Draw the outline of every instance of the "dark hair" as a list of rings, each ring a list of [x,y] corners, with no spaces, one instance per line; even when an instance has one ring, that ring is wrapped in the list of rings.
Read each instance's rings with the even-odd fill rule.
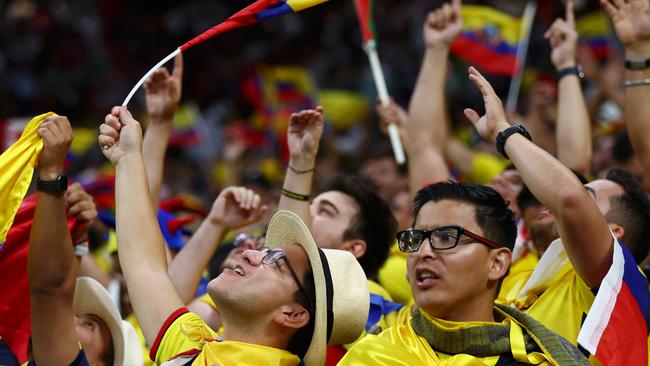
[[[622,163],[629,161],[634,155],[634,150],[628,135],[626,129],[622,129],[617,131],[614,137],[614,143],[612,147],[612,156],[615,161]]]
[[[611,207],[605,216],[608,222],[617,224],[625,229],[623,241],[632,253],[637,263],[641,263],[648,255],[650,247],[650,212],[650,201],[638,184],[636,179],[628,172],[620,169],[612,169],[607,175],[606,179],[619,184],[624,189],[625,193],[619,196],[611,197],[610,200]]]
[[[358,213],[343,234],[343,240],[359,239],[365,241],[367,248],[365,254],[357,259],[369,279],[376,276],[379,270],[388,257],[390,248],[394,241],[394,237],[397,229],[397,223],[387,203],[376,194],[362,178],[350,175],[335,175],[322,185],[320,192],[337,191],[345,194],[351,197],[359,207]]]
[[[514,212],[508,209],[508,203],[500,194],[490,187],[482,185],[451,182],[440,182],[429,185],[417,192],[414,201],[413,214],[416,218],[421,208],[428,202],[436,202],[447,199],[469,203],[475,206],[475,220],[483,231],[485,237],[496,243],[513,250],[517,234]]]
[[[288,347],[288,351],[296,355],[301,359],[303,359],[311,343],[315,324],[315,286],[313,272],[310,267],[305,273],[301,281],[306,293],[308,294],[309,298],[307,301],[301,294],[299,290],[294,293],[294,300],[309,311],[309,321],[305,326],[297,330],[289,340]]]
[[[393,150],[391,144],[388,142],[382,142],[371,146],[368,153],[365,157],[364,162],[368,162],[376,160],[389,159],[394,163],[398,174],[404,176],[408,174],[408,164],[404,164],[400,165],[395,162]]]
[[[524,185],[521,191],[517,197],[517,205],[522,215],[524,211],[528,208],[533,207],[538,207],[543,205],[539,202],[526,185]]]

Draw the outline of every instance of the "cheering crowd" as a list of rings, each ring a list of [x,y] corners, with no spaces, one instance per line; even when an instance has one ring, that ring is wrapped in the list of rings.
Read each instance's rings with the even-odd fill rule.
[[[338,167],[349,165],[332,157],[327,107],[316,106],[291,113],[283,136],[285,172],[274,183],[270,169],[247,170],[242,134],[232,133],[224,143],[225,186],[206,210],[196,196],[181,196],[178,187],[192,186],[181,163],[170,167],[170,144],[186,81],[183,55],[175,56],[172,71],[160,67],[144,83],[148,124],[143,124],[124,105],[111,108],[98,128],[97,149],[109,163],[110,179],[88,183],[87,172],[74,176],[65,174],[75,135],[69,118],[49,113],[33,118],[15,145],[36,151],[35,194],[24,199],[0,250],[0,273],[8,290],[25,286],[26,307],[19,307],[19,295],[0,301],[0,365],[287,365],[648,365],[650,288],[643,272],[650,263],[650,124],[650,0],[600,0],[624,49],[625,69],[608,66],[606,71],[579,46],[573,2],[567,2],[563,16],[555,20],[545,32],[557,81],[540,81],[531,89],[526,116],[507,110],[480,67],[470,66],[463,76],[483,100],[481,109],[450,106],[446,91],[451,75],[450,47],[463,30],[461,0],[453,0],[428,13],[421,30],[424,51],[408,106],[376,104],[379,131],[395,122],[407,156],[406,166],[397,166],[388,142],[354,150],[362,158],[355,175]],[[602,127],[595,123],[602,105],[615,105],[622,113],[623,127]],[[25,239],[23,276],[9,262],[20,253],[19,238]],[[586,84],[598,93],[585,93]]]

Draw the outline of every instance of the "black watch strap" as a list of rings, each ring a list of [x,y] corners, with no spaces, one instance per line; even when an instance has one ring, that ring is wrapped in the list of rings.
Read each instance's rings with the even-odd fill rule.
[[[501,132],[497,136],[496,143],[496,147],[499,153],[507,159],[509,158],[505,151],[505,144],[508,138],[514,134],[518,133],[522,135],[528,139],[528,140],[532,141],[532,138],[528,131],[525,128],[525,127],[519,124],[515,124]]]
[[[650,68],[650,59],[647,59],[643,60],[626,60],[625,63],[625,67],[630,70],[644,70]]]
[[[556,75],[557,81],[561,80],[564,76],[571,75],[575,75],[582,79],[584,78],[584,73],[581,65],[576,65],[574,66],[568,67],[558,70]]]
[[[62,193],[66,191],[68,186],[68,180],[66,174],[61,174],[54,180],[41,180],[39,177],[37,180],[37,190],[39,191],[53,193]]]

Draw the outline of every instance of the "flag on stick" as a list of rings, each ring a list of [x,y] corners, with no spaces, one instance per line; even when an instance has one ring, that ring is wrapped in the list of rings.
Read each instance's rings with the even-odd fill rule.
[[[355,0],[355,7],[360,24],[363,41],[363,48],[368,57],[377,90],[378,96],[383,106],[388,107],[390,102],[383,71],[377,53],[373,18],[372,16],[373,0]],[[405,163],[405,156],[397,127],[394,123],[389,123],[387,128],[393,151],[397,164],[401,165]]]
[[[144,75],[131,91],[123,103],[123,106],[126,106],[135,93],[149,76],[155,71],[178,54],[185,51],[214,37],[219,34],[223,33],[267,19],[290,13],[294,13],[320,4],[329,0],[258,0],[241,10],[224,21],[186,42],[158,63]]]

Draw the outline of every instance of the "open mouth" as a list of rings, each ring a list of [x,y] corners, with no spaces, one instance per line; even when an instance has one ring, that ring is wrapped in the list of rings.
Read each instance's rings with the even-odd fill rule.
[[[243,269],[240,265],[236,265],[233,270],[236,273],[243,277],[244,275],[245,277],[245,273]]]
[[[422,288],[425,287],[429,287],[435,284],[440,278],[436,273],[427,269],[418,269],[416,272],[416,279],[418,287]]]

